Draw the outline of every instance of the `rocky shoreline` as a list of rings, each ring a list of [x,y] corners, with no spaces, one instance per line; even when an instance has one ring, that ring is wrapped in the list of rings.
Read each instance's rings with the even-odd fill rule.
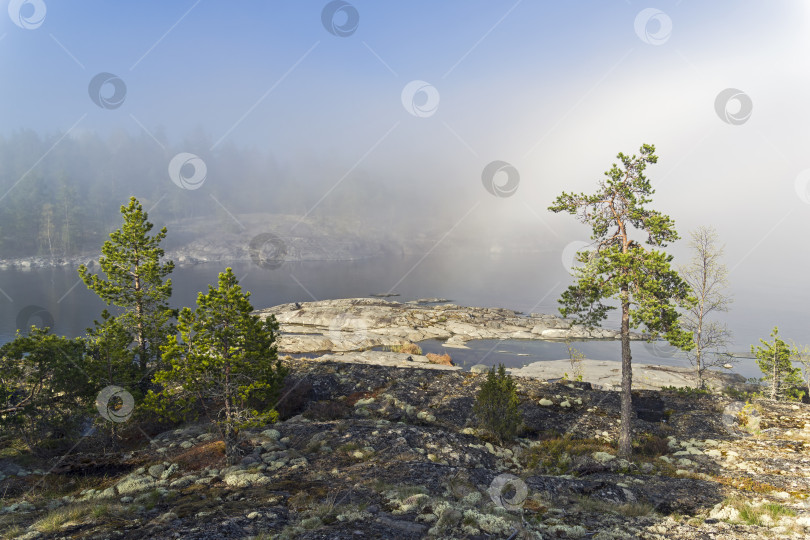
[[[453,539],[679,539],[758,540],[762,538],[803,539],[810,532],[809,405],[758,400],[748,406],[729,397],[641,391],[635,397],[637,446],[632,460],[622,460],[614,452],[620,417],[618,393],[595,390],[585,383],[550,383],[529,378],[519,378],[517,386],[524,428],[516,441],[499,445],[479,430],[471,407],[484,375],[455,371],[402,368],[285,358],[291,373],[280,408],[281,422],[244,431],[243,460],[236,466],[225,465],[219,435],[206,424],[188,424],[145,434],[133,430],[120,453],[100,454],[80,449],[54,463],[0,459],[0,535],[4,538],[45,539],[268,539],[432,538]]]
[[[583,360],[583,382],[548,377],[570,367],[569,361],[539,362],[513,370],[523,425],[516,440],[500,443],[482,430],[472,409],[485,376],[480,368],[466,372],[417,353],[367,350],[375,345],[410,345],[423,339],[440,338],[459,348],[472,339],[615,339],[616,332],[600,330],[595,334],[552,315],[524,314],[507,309],[463,307],[436,299],[399,303],[374,297],[280,305],[256,312],[280,320],[281,361],[291,370],[277,406],[280,422],[242,430],[241,463],[227,465],[220,435],[210,424],[194,422],[167,427],[121,424],[122,448],[112,453],[83,445],[48,461],[6,450],[0,464],[0,538],[49,539],[269,539],[437,538],[446,539],[540,539],[649,540],[714,538],[719,540],[802,539],[810,532],[810,405],[754,400],[747,403],[725,395],[643,389],[667,386],[688,386],[689,373],[676,367],[634,366],[634,456],[627,461],[615,455],[620,426],[620,400],[615,388],[619,362]]]
[[[445,348],[466,348],[466,341],[482,339],[501,340],[525,339],[549,341],[595,339],[619,339],[619,332],[607,329],[588,329],[553,315],[532,313],[528,316],[508,309],[458,306],[443,299],[423,299],[403,303],[374,297],[330,300],[285,304],[256,311],[262,318],[274,314],[280,325],[279,352],[283,354],[310,354],[312,360],[379,365],[393,367],[411,367],[459,370],[457,366],[432,365],[425,356],[376,350],[371,348],[395,348],[427,340],[442,340]],[[636,364],[633,368],[635,389],[657,389],[668,386],[694,387],[698,384],[689,368]],[[599,388],[619,390],[621,377],[621,364],[615,361],[586,359],[581,362],[583,380]],[[554,361],[538,361],[510,371],[513,375],[548,380],[565,377],[574,378],[569,360],[562,359]],[[719,389],[745,386],[745,378],[739,375],[713,371],[708,374],[710,384]],[[633,333],[632,340],[644,339],[642,335]],[[472,366],[479,371],[486,366]]]
[[[688,388],[697,388],[699,384],[692,368],[633,363],[632,367],[633,375],[633,388],[639,390],[656,390],[667,387]],[[579,366],[582,371],[582,381],[592,384],[596,388],[619,391],[621,387],[621,363],[617,361],[583,359]],[[547,380],[574,379],[571,363],[567,360],[543,361],[535,362],[519,368],[509,370],[512,375]],[[743,389],[747,387],[747,379],[741,375],[711,370],[707,370],[705,374],[708,386],[720,391],[730,388]]]
[[[285,304],[255,311],[260,317],[274,315],[280,324],[281,337],[278,350],[283,353],[296,353],[360,351],[380,346],[393,346],[433,339],[444,340],[444,347],[465,347],[465,342],[480,339],[527,339],[548,340],[617,339],[620,332],[608,329],[590,329],[554,315],[533,313],[528,315],[504,308],[465,307],[450,303],[437,303],[432,299],[418,300],[404,303],[376,298],[350,298]],[[643,339],[642,335],[633,332],[631,338],[635,340]]]

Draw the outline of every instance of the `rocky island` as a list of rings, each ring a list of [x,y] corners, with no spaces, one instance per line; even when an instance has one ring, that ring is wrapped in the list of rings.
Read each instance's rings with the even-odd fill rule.
[[[259,312],[280,319],[282,361],[291,370],[278,406],[281,421],[243,431],[241,464],[227,466],[220,436],[206,423],[122,426],[123,446],[113,453],[86,448],[45,460],[6,449],[0,459],[0,534],[4,538],[238,539],[461,538],[717,539],[806,538],[810,531],[810,405],[755,399],[745,402],[731,384],[723,395],[680,390],[635,390],[634,454],[631,460],[618,458],[619,393],[587,382],[552,381],[515,370],[523,426],[515,441],[500,444],[480,429],[471,407],[486,375],[432,362],[420,355],[368,349],[380,345],[402,345],[430,338],[444,339],[457,347],[472,339],[613,339],[609,329],[595,333],[549,315],[523,315],[510,310],[462,307],[442,302],[401,303],[375,299],[347,299],[276,306]]]
[[[376,298],[354,298],[285,304],[256,312],[261,316],[274,315],[280,324],[282,335],[279,345],[279,352],[296,353],[327,351],[357,351],[383,345],[399,345],[431,339],[445,340],[444,347],[464,347],[465,342],[476,339],[542,339],[546,340],[583,339],[618,339],[618,331],[606,329],[589,329],[553,315],[533,313],[527,316],[509,309],[499,308],[465,307],[428,298],[404,303]],[[633,333],[632,339],[642,339],[641,335]]]
[[[468,341],[481,339],[500,340],[617,340],[620,332],[609,329],[589,329],[554,315],[534,313],[527,315],[503,308],[466,307],[450,303],[443,299],[423,299],[403,303],[377,298],[353,298],[284,304],[255,312],[263,317],[273,314],[280,324],[279,352],[293,354],[314,353],[317,360],[408,367],[418,364],[427,369],[461,369],[457,367],[432,364],[423,355],[369,350],[375,347],[396,347],[433,339],[442,340],[445,348],[465,348]],[[667,386],[692,387],[696,385],[691,369],[684,367],[640,365],[634,365],[634,386],[640,389],[655,389]],[[600,387],[619,389],[621,372],[618,361],[587,359],[582,362],[584,380]],[[561,377],[571,368],[567,359],[554,361],[539,361],[511,371],[513,375],[547,380]],[[711,371],[708,375],[710,382],[719,388],[744,384],[746,379],[739,375]],[[645,337],[633,332],[630,339],[641,340]]]

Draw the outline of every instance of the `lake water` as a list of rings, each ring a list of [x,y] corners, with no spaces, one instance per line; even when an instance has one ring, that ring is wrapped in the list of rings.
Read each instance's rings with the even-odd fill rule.
[[[271,270],[248,263],[232,264],[244,290],[251,291],[251,303],[258,308],[290,302],[354,297],[391,292],[401,294],[393,300],[403,301],[432,297],[446,298],[459,305],[502,307],[524,312],[557,313],[557,297],[572,282],[557,253],[485,254],[436,252],[429,255],[376,258],[356,261],[288,263]],[[54,333],[78,337],[93,323],[105,306],[79,279],[75,268],[58,268],[0,271],[0,343],[12,339],[18,325],[41,324],[43,319],[52,318]],[[737,301],[725,318],[735,335],[734,351],[745,352],[761,337],[767,337],[774,324],[779,324],[781,335],[803,343],[810,325],[802,296],[787,288],[783,294],[765,299],[752,288],[732,283]],[[470,351],[450,350],[452,356],[471,366],[479,356],[487,364],[501,362],[513,366],[538,360],[566,358],[566,351],[562,343],[514,340],[497,344],[493,350],[494,343],[474,342]],[[172,275],[174,291],[173,306],[194,306],[197,294],[216,282],[218,274],[226,266],[218,263],[177,268]],[[633,361],[684,366],[684,360],[642,342],[633,342]],[[598,342],[577,343],[577,347],[590,358],[616,360],[620,358],[619,342]],[[742,359],[735,370],[747,377],[760,375],[752,359]],[[615,313],[605,326],[619,328]],[[425,350],[429,351],[439,345],[427,343]]]

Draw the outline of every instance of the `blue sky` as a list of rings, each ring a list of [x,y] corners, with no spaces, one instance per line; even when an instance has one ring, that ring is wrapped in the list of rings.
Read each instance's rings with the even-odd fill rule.
[[[67,1],[39,0],[48,10],[38,28],[22,29],[2,9],[0,19],[0,135],[27,128],[42,133],[145,132],[174,141],[190,140],[188,152],[212,152],[225,143],[254,147],[299,172],[303,190],[312,175],[364,174],[383,182],[407,183],[431,197],[447,197],[450,219],[462,217],[476,201],[496,227],[506,222],[533,227],[562,244],[570,237],[570,217],[549,215],[545,208],[561,190],[590,190],[619,151],[633,152],[644,142],[655,143],[661,160],[652,173],[659,206],[673,215],[683,230],[710,223],[728,240],[729,266],[755,280],[777,258],[785,267],[800,268],[810,262],[804,251],[795,249],[810,224],[810,197],[796,186],[800,173],[810,168],[810,54],[810,9],[801,1],[663,1],[653,4],[635,1],[351,1],[360,18],[356,31],[343,38],[329,33],[320,20],[327,1]],[[481,187],[481,170],[494,159],[509,162],[520,171],[520,188],[514,197],[495,199]],[[122,106],[108,110],[94,105],[88,94],[89,81],[101,71],[117,75],[127,86]],[[740,89],[753,103],[753,114],[737,126],[726,122],[715,109],[715,98],[727,88]],[[441,99],[425,117],[414,116],[402,103],[402,90],[414,79],[430,83]],[[663,15],[637,28],[637,20],[648,7]],[[33,16],[34,4],[13,0],[25,17]],[[199,148],[201,131],[214,148]],[[669,20],[672,29],[661,34],[660,20]],[[728,110],[733,116],[739,103],[731,101]]]
[[[634,31],[634,17],[648,5],[636,2],[503,2],[483,1],[429,2],[353,2],[361,21],[353,35],[341,38],[327,33],[320,20],[325,1],[287,1],[59,2],[42,0],[48,8],[43,24],[34,30],[18,29],[8,17],[0,17],[0,74],[0,129],[67,130],[86,112],[78,130],[140,129],[132,115],[150,130],[163,127],[170,137],[182,137],[199,125],[216,141],[224,135],[236,142],[284,148],[329,147],[340,153],[353,142],[381,136],[398,119],[418,126],[415,136],[439,136],[445,122],[474,148],[497,145],[507,133],[519,133],[521,150],[531,148],[534,133],[538,139],[587,93],[586,105],[604,103],[607,91],[624,94],[636,102],[631,120],[641,117],[654,124],[644,107],[659,109],[679,103],[658,101],[665,81],[670,91],[714,77],[719,85],[742,85],[763,69],[774,68],[773,60],[798,51],[802,34],[807,34],[808,17],[799,2],[757,2],[664,2],[659,7],[674,21],[671,35],[663,45],[651,46],[641,41]],[[413,79],[425,80],[440,90],[442,106],[429,123],[404,117],[398,93]],[[114,111],[99,109],[88,100],[87,83],[98,72],[111,72],[127,84],[126,102]],[[255,105],[238,127],[232,126]],[[562,124],[578,125],[576,117]]]

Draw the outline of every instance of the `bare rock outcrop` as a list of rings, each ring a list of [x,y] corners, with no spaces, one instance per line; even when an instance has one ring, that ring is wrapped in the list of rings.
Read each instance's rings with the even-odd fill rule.
[[[281,335],[279,351],[285,353],[340,352],[365,350],[377,346],[398,345],[432,339],[446,340],[445,347],[463,347],[466,341],[478,339],[537,339],[541,340],[586,339],[618,339],[618,331],[606,329],[588,329],[569,320],[546,314],[525,315],[509,309],[459,306],[451,303],[403,303],[375,298],[354,298],[285,304],[256,311],[261,316],[274,315],[280,324]],[[642,339],[641,335],[633,334],[633,339]]]

